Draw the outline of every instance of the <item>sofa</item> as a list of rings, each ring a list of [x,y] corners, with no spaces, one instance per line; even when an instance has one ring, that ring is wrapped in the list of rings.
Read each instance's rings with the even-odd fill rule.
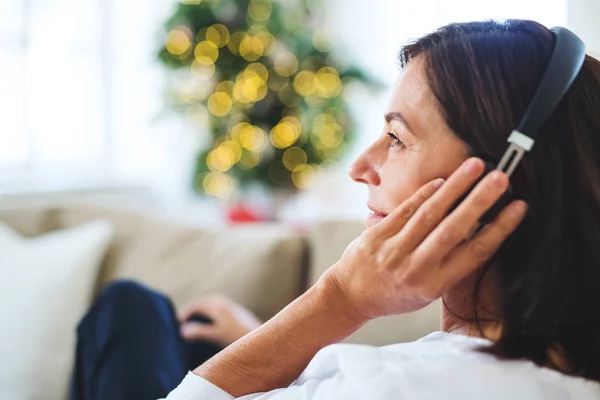
[[[86,204],[60,204],[25,206],[12,205],[0,207],[0,220],[27,238],[56,230],[70,228],[94,220],[101,219],[110,221],[115,233],[100,269],[95,286],[96,293],[109,282],[118,279],[134,279],[170,296],[176,307],[181,307],[191,300],[203,295],[215,293],[225,294],[247,307],[263,320],[270,318],[314,283],[326,269],[338,260],[348,244],[364,230],[364,221],[322,221],[308,228],[299,228],[279,223],[240,224],[214,229],[200,228],[172,222],[145,212]],[[348,342],[381,345],[413,340],[439,329],[439,304],[435,303],[423,310],[409,315],[382,318],[371,322],[347,339]]]
[[[217,293],[226,295],[249,308],[262,320],[270,318],[314,283],[328,267],[337,261],[347,246],[364,228],[363,221],[323,221],[308,227],[296,227],[281,223],[260,223],[226,226],[215,229],[208,229],[177,222],[147,212],[108,205],[62,202],[43,204],[12,203],[0,205],[0,222],[25,238],[32,238],[50,232],[73,228],[97,220],[109,221],[113,233],[97,273],[92,293],[97,294],[107,283],[119,279],[132,279],[168,295],[178,309],[199,296]],[[417,339],[439,328],[439,315],[440,305],[436,303],[418,312],[407,315],[382,318],[369,323],[347,339],[346,342],[376,345],[383,345]],[[60,315],[52,316],[53,323],[61,324]]]

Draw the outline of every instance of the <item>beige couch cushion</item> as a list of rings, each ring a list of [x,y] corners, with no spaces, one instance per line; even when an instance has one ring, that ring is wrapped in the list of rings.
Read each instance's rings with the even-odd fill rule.
[[[440,305],[438,301],[424,309],[411,314],[381,318],[370,322],[345,341],[352,343],[360,343],[376,345],[385,345],[394,343],[412,341],[420,338],[431,332],[439,330],[440,320]],[[309,282],[312,284],[317,281],[323,272],[339,260],[349,243],[364,231],[366,225],[361,221],[326,221],[315,226],[310,235],[309,242],[311,249],[311,265],[309,277]]]
[[[38,208],[20,208],[0,209],[0,218],[22,234],[30,236],[65,227],[72,227],[94,219],[105,218],[112,222],[116,235],[102,267],[97,288],[116,278],[130,278],[138,280],[170,296],[178,307],[199,296],[214,293],[222,293],[247,306],[263,319],[269,318],[300,294],[303,286],[306,253],[305,240],[289,228],[281,225],[255,224],[210,231],[172,224],[132,212],[86,206],[50,206],[42,210]]]

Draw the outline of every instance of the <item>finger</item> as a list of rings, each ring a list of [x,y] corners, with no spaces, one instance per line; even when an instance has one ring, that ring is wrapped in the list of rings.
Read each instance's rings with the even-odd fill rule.
[[[446,279],[453,276],[456,278],[450,278],[450,282],[455,284],[462,279],[490,260],[502,244],[515,230],[523,220],[527,212],[527,205],[524,201],[516,200],[503,209],[503,210],[493,222],[489,224],[471,240],[465,243],[450,253],[440,269],[441,279],[446,275]]]
[[[473,190],[459,206],[438,225],[419,247],[417,253],[420,253],[419,258],[426,262],[440,260],[444,257],[453,249],[465,240],[482,215],[497,201],[506,190],[508,186],[508,177],[502,171],[496,170],[487,175]]]
[[[414,214],[418,208],[440,188],[444,182],[444,179],[439,178],[429,182],[417,190],[413,195],[403,202],[391,213],[380,222],[372,227],[371,230],[372,234],[381,238],[387,238],[395,234],[401,229],[402,229]]]
[[[217,331],[214,326],[208,324],[204,324],[193,322],[189,322],[181,325],[180,330],[181,334],[185,339],[190,340],[201,340],[214,341],[217,336]]]
[[[466,161],[449,177],[441,188],[436,192],[416,211],[414,216],[409,220],[404,228],[395,236],[389,239],[389,245],[393,248],[403,250],[395,253],[394,257],[401,257],[411,252],[420,245],[427,236],[431,233],[444,217],[450,208],[479,177],[484,169],[484,162],[476,158],[471,158]]]

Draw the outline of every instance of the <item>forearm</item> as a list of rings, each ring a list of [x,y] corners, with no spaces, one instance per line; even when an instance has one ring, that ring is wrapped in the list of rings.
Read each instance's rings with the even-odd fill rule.
[[[267,391],[287,386],[297,378],[317,352],[323,347],[342,340],[354,332],[364,324],[367,320],[353,311],[344,308],[339,290],[325,279],[321,279],[318,283],[258,329],[229,346],[223,351],[196,369],[194,373],[204,378],[236,397],[251,393]]]

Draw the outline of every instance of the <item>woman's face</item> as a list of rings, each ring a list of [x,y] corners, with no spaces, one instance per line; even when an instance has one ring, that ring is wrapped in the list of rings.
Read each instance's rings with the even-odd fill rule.
[[[349,170],[350,177],[357,182],[366,184],[369,190],[368,206],[372,212],[367,221],[369,227],[377,223],[427,182],[439,177],[446,178],[469,156],[466,144],[456,137],[445,123],[437,102],[426,81],[423,61],[417,57],[407,65],[396,84],[384,117],[384,129],[378,139],[358,157]]]

